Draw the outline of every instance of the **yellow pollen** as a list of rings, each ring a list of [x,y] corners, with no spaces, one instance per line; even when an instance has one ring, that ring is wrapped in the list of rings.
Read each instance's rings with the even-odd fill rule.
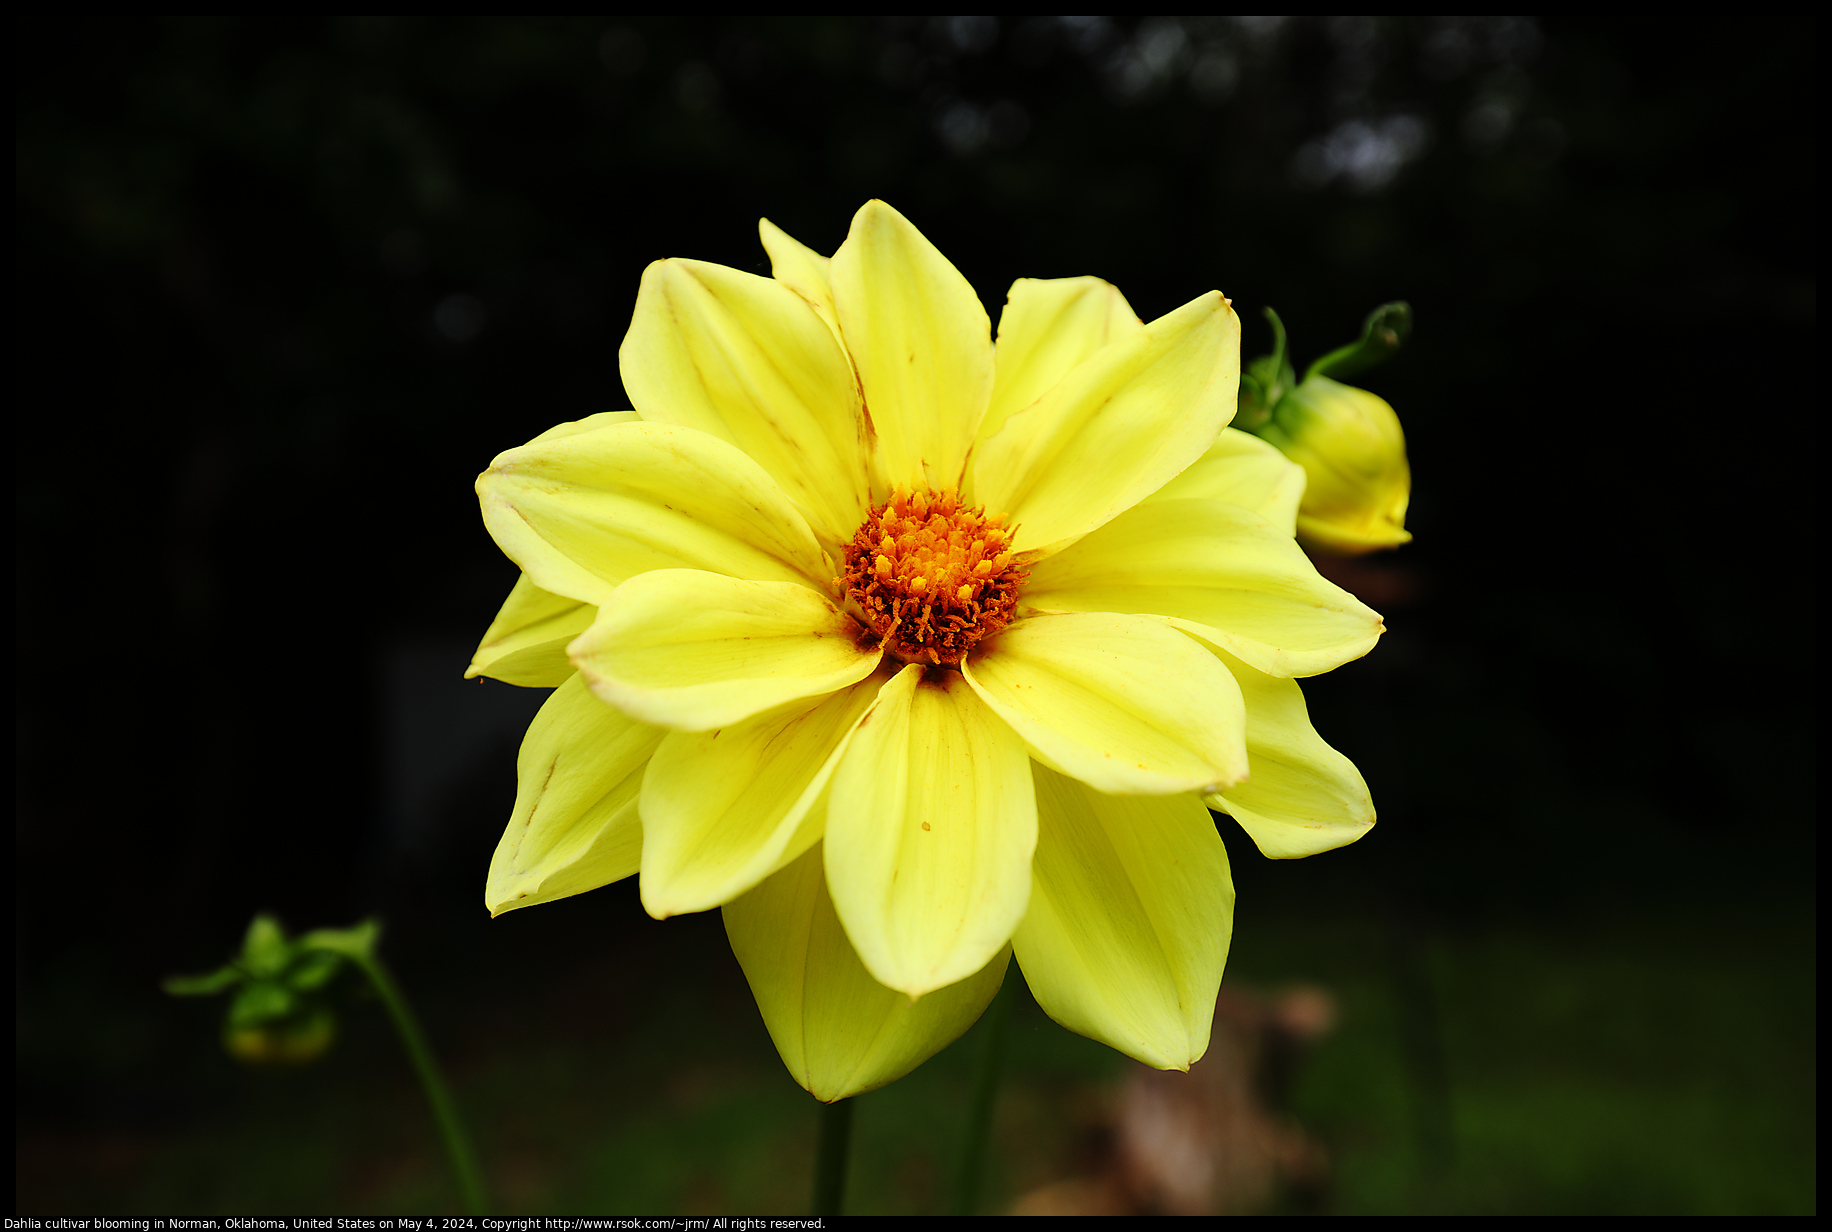
[[[1010,623],[1028,569],[1012,560],[1011,531],[1000,516],[987,516],[982,508],[963,507],[952,490],[897,492],[884,505],[873,508],[845,550],[845,572],[834,584],[845,592],[849,610],[866,625],[870,635],[902,661],[957,668],[974,646]]]

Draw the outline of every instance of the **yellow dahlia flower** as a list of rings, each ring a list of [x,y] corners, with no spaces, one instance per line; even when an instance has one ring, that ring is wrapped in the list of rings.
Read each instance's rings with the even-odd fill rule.
[[[1239,322],[1218,292],[1142,325],[1115,289],[1093,277],[1016,282],[993,340],[986,313],[964,277],[899,213],[871,201],[830,261],[762,222],[773,279],[678,258],[648,267],[619,360],[633,409],[562,425],[498,457],[477,483],[486,526],[523,573],[469,669],[517,684],[556,686],[521,747],[517,805],[489,872],[485,901],[494,914],[581,892],[639,872],[642,903],[656,918],[722,906],[729,937],[786,1066],[817,1097],[829,1101],[893,1081],[962,1033],[992,998],[1014,953],[1038,1002],[1060,1023],[1158,1067],[1183,1068],[1203,1053],[1230,936],[1233,896],[1226,854],[1204,802],[1233,814],[1268,856],[1301,856],[1353,841],[1374,819],[1362,779],[1309,725],[1295,678],[1362,656],[1381,633],[1380,617],[1317,575],[1292,538],[1303,474],[1271,447],[1234,430]]]

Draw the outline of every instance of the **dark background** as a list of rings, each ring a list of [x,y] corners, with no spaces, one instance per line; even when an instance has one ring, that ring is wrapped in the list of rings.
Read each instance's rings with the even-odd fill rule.
[[[515,573],[483,532],[469,484],[495,454],[558,422],[625,406],[615,356],[646,263],[678,254],[766,273],[758,216],[830,253],[867,197],[894,203],[966,274],[994,315],[1013,277],[1100,274],[1149,319],[1217,286],[1244,317],[1248,357],[1269,347],[1262,306],[1283,314],[1299,364],[1349,339],[1375,303],[1409,299],[1418,326],[1397,360],[1361,378],[1402,415],[1415,476],[1409,547],[1331,571],[1388,616],[1390,632],[1370,658],[1306,685],[1318,728],[1365,771],[1383,823],[1352,849],[1270,866],[1224,821],[1240,894],[1230,982],[1320,981],[1344,1009],[1292,1111],[1330,1143],[1337,1165],[1320,1203],[1334,1210],[1814,1210],[1814,654],[1815,24],[1765,19],[910,19],[36,22],[16,26],[16,939],[18,1210],[43,1214],[426,1210],[450,1202],[414,1096],[375,1007],[350,1001],[343,1047],[300,1075],[238,1072],[215,1048],[218,1006],[163,998],[160,976],[218,966],[262,908],[300,929],[382,915],[388,953],[453,1067],[505,1205],[528,1209],[751,1211],[799,1202],[811,1117],[774,1061],[715,918],[647,922],[629,885],[488,922],[482,877],[514,793],[514,748],[541,695],[459,676]],[[933,1208],[953,1105],[884,1095],[879,1125],[931,1116],[937,1145],[886,1142],[871,1198],[891,1210]],[[1028,1018],[1012,1090],[1046,1101],[1061,1043]],[[998,1201],[1067,1169],[1007,1145]],[[1097,1082],[1111,1063],[1075,1053],[1073,1082]]]

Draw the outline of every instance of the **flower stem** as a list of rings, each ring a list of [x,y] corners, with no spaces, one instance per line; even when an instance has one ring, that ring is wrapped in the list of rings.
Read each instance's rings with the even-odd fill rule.
[[[848,1098],[819,1105],[820,1125],[812,1208],[811,1213],[817,1216],[842,1215],[850,1140],[853,1101]]]
[[[991,1114],[1002,1068],[1003,1038],[1012,994],[1009,978],[997,993],[986,1017],[986,1037],[979,1059],[957,1178],[952,1215],[966,1215],[972,1213],[984,1171],[984,1162]]]
[[[387,1008],[422,1085],[454,1173],[463,1206],[468,1214],[482,1215],[487,1213],[482,1173],[470,1139],[424,1035],[407,1002],[379,959],[372,954],[345,953],[365,973]]]

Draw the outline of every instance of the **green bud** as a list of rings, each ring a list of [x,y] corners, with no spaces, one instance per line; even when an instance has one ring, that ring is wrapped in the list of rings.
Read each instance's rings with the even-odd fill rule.
[[[206,975],[169,977],[162,983],[166,993],[176,996],[214,995],[235,990],[223,1026],[223,1045],[236,1060],[255,1065],[295,1065],[307,1063],[323,1053],[336,1037],[336,1018],[321,996],[346,962],[371,957],[380,926],[371,919],[346,930],[317,930],[290,941],[277,920],[263,913],[250,922],[239,957],[226,966]]]
[[[1274,351],[1249,363],[1242,375],[1240,406],[1233,426],[1259,435],[1304,469],[1307,483],[1297,517],[1297,536],[1311,547],[1349,556],[1400,545],[1412,537],[1403,527],[1411,487],[1403,433],[1393,408],[1377,396],[1333,379],[1368,369],[1391,356],[1411,332],[1412,316],[1408,303],[1393,302],[1379,306],[1365,319],[1360,338],[1313,361],[1299,382],[1288,359],[1286,334],[1276,312],[1264,310],[1274,332]]]

